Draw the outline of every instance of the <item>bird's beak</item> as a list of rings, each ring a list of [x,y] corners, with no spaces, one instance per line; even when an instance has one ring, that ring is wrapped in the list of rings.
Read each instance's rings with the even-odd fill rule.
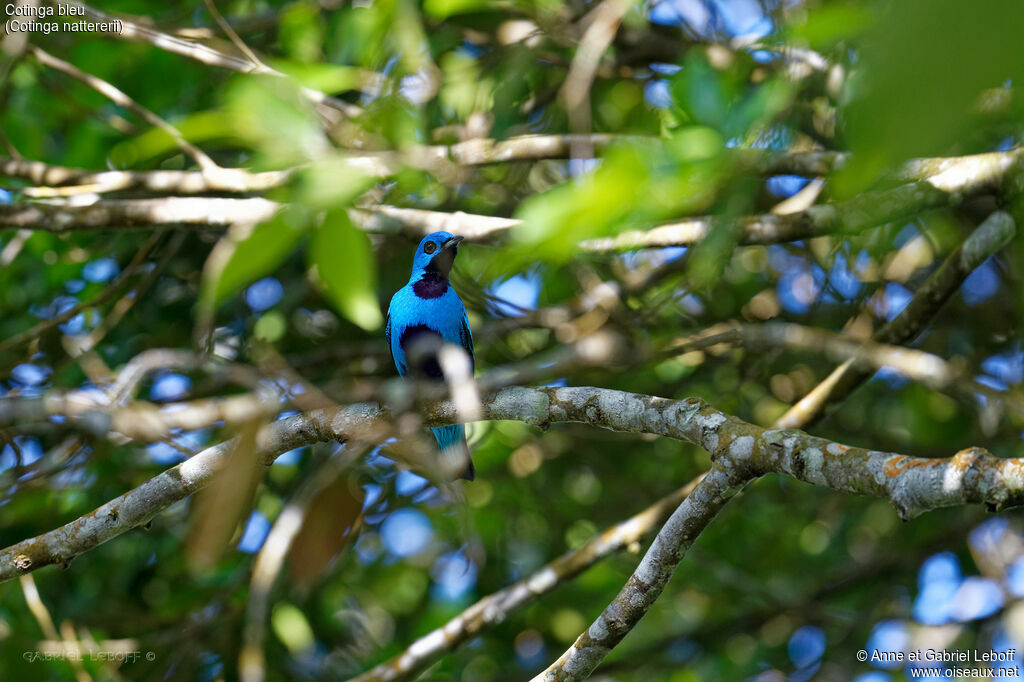
[[[458,246],[456,245],[463,241],[464,237],[460,236],[454,236],[442,243],[442,249],[444,250],[451,249]]]

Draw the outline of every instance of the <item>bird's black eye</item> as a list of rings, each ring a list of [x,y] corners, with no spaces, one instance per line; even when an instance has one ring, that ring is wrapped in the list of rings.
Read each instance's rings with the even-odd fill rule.
[[[427,242],[424,246],[424,252],[429,255],[435,252],[437,246],[435,242]]]

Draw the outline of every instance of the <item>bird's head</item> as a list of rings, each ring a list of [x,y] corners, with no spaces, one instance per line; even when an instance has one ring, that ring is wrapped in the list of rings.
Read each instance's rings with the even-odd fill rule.
[[[445,231],[439,231],[426,236],[420,243],[415,254],[413,266],[413,278],[417,279],[427,273],[439,273],[443,278],[447,278],[451,270],[457,253],[458,245],[464,238]]]

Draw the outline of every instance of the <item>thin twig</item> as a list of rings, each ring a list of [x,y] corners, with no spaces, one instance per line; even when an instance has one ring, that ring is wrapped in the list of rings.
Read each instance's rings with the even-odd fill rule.
[[[626,13],[634,6],[634,0],[603,0],[583,21],[590,21],[580,40],[560,93],[569,116],[571,131],[577,134],[589,133],[591,128],[590,90],[602,57],[614,39],[618,27]],[[575,144],[571,155],[576,159],[587,159],[593,156],[593,147],[582,140]]]
[[[31,574],[21,576],[20,580],[23,594],[29,609],[35,618],[47,640],[61,644],[63,650],[68,652],[77,682],[91,682],[93,678],[86,672],[82,662],[81,651],[73,628],[66,628],[63,622],[59,634],[51,615],[40,595],[36,584]]]
[[[19,229],[11,239],[4,246],[0,254],[0,268],[7,267],[16,258],[23,248],[28,239],[32,236],[33,232],[31,230]]]
[[[419,638],[403,651],[371,669],[353,678],[348,682],[399,682],[413,679],[442,656],[485,630],[503,622],[514,611],[522,608],[570,580],[600,561],[638,542],[655,528],[664,523],[703,478],[703,474],[637,514],[605,530],[577,549],[567,552],[530,575],[481,599],[442,626]]]
[[[761,325],[745,324],[731,324],[717,325],[700,333],[682,339],[671,345],[665,352],[676,354],[705,349],[721,344],[741,344],[757,349],[766,345],[818,353],[830,359],[841,362],[846,371],[869,376],[883,367],[891,367],[911,379],[936,390],[951,390],[972,401],[979,395],[1010,408],[1014,412],[1024,418],[1024,397],[1016,390],[999,391],[976,381],[959,363],[948,361],[932,353],[871,340],[863,341],[832,332],[791,323],[769,322]],[[781,428],[794,428],[776,423]]]
[[[253,64],[264,69],[268,68],[242,40],[238,34],[224,18],[216,7],[214,0],[204,0],[205,5],[220,27],[240,51],[247,56]]]
[[[85,310],[101,305],[118,293],[143,265],[149,254],[164,234],[160,232],[156,232],[151,235],[125,268],[111,284],[89,301],[83,302],[66,311],[41,322],[31,328],[0,342],[0,353],[7,351],[40,336],[50,330],[66,322]]]
[[[185,231],[178,231],[169,240],[159,260],[138,285],[116,303],[108,314],[97,327],[82,339],[72,338],[68,343],[73,343],[78,352],[83,352],[95,348],[104,337],[110,332],[141,298],[146,291],[156,282],[180,248],[186,236]]]
[[[265,65],[225,54],[205,45],[180,38],[103,12],[75,0],[50,0],[56,4],[79,8],[88,17],[99,23],[111,26],[118,26],[120,30],[108,31],[117,38],[144,42],[159,48],[206,64],[244,73],[266,74],[286,78],[284,74]],[[327,95],[322,92],[302,86],[299,91],[308,99],[317,105],[322,114],[327,109],[339,112],[350,118],[358,117],[362,112],[360,107]],[[324,117],[337,122],[336,117],[328,115]]]
[[[968,275],[1011,240],[1016,230],[1014,220],[1008,213],[997,211],[990,215],[944,262],[916,293],[904,309],[893,319],[875,333],[873,339],[876,343],[901,345],[913,340],[934,318],[946,302],[959,288]],[[841,402],[874,373],[856,365],[855,359],[848,359],[776,421],[778,428],[799,428],[812,424],[827,413],[828,408]]]
[[[154,112],[143,106],[116,87],[104,80],[82,71],[73,65],[50,54],[38,47],[32,45],[31,52],[42,64],[58,70],[76,79],[109,99],[118,105],[129,109],[152,125],[164,131],[174,140],[178,147],[191,156],[202,170],[214,170],[218,168],[217,164],[204,152],[184,138],[180,131]]]

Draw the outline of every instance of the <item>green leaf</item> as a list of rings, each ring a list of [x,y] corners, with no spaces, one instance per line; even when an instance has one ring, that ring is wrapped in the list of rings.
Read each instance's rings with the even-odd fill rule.
[[[265,157],[267,163],[280,166],[298,164],[322,157],[328,152],[330,145],[308,100],[304,98],[297,83],[289,79],[267,75],[238,77],[228,92],[226,103],[226,110],[237,135]]]
[[[109,152],[110,161],[117,166],[129,167],[162,156],[178,152],[177,141],[161,128],[153,127],[136,136],[114,145]],[[220,111],[203,111],[190,114],[179,120],[174,118],[170,121],[182,134],[186,139],[194,143],[200,143],[215,140],[233,141],[237,139],[235,127],[228,116]]]
[[[973,5],[955,0],[907,0],[889,5],[874,28],[865,35],[857,76],[847,83],[848,104],[843,108],[844,136],[852,153],[852,161],[837,177],[832,188],[841,196],[848,196],[860,190],[886,170],[908,158],[988,150],[997,139],[985,139],[979,104],[982,94],[1011,80],[1016,86],[1024,76],[1024,44],[1019,37],[1019,27],[1024,25],[1024,5],[1016,0],[994,0],[981,11]]]
[[[516,216],[524,222],[512,232],[515,244],[501,254],[503,271],[511,271],[539,258],[554,264],[566,262],[576,251],[580,243],[591,238],[607,236],[631,229],[643,229],[670,216],[706,210],[714,200],[721,177],[721,154],[724,144],[720,135],[710,128],[694,126],[682,130],[659,146],[643,143],[621,145],[607,152],[599,167],[579,179],[562,184],[543,194],[533,196],[523,201]]]
[[[804,40],[812,49],[830,48],[838,42],[858,35],[872,25],[876,18],[876,13],[871,6],[862,6],[846,3],[847,4],[822,5],[815,7],[814,11],[807,13],[806,21],[792,30],[791,37],[798,40]]]
[[[444,55],[439,62],[444,77],[440,95],[441,104],[463,120],[475,111],[491,110],[493,103],[493,82],[481,75],[479,60],[458,52],[451,52]]]
[[[303,612],[293,605],[286,602],[280,602],[274,606],[271,616],[271,625],[274,632],[277,636],[294,655],[312,649],[315,643],[315,636]]]
[[[329,156],[318,160],[297,171],[291,184],[294,189],[292,200],[302,205],[320,209],[331,209],[349,205],[351,201],[374,185],[374,179],[369,177],[352,163],[343,157],[337,156]]]
[[[334,94],[360,88],[371,73],[355,67],[332,64],[312,63],[302,63],[290,61],[275,61],[271,64],[278,70],[295,79],[305,87],[313,88],[329,94]]]
[[[296,2],[288,5],[281,13],[278,29],[278,39],[285,51],[294,59],[301,62],[314,62],[321,59],[321,46],[323,42],[324,27],[319,7],[312,3]]]
[[[486,9],[489,3],[485,0],[425,0],[424,5],[424,10],[427,15],[437,20],[440,20],[452,15],[463,13],[481,11]]]
[[[201,307],[209,312],[250,283],[273,270],[284,261],[307,228],[309,215],[303,210],[296,208],[285,208],[268,221],[251,228],[247,226],[232,230],[216,244],[209,257],[204,268],[200,300]]]
[[[357,325],[369,331],[381,327],[382,317],[375,293],[376,277],[376,262],[367,235],[352,224],[345,209],[336,209],[327,212],[322,223],[315,231],[308,254],[315,282],[339,312]]]
[[[687,57],[685,67],[670,80],[670,91],[676,104],[694,121],[709,126],[721,129],[725,126],[731,102],[738,98],[739,93],[727,91],[727,83],[722,74],[711,66],[705,55],[696,53]]]
[[[750,83],[751,73],[757,65],[747,56],[737,55],[732,62],[719,68],[714,67],[703,52],[697,51],[686,58],[684,67],[670,80],[670,89],[674,102],[688,119],[716,129],[727,139],[748,137],[757,132],[763,123],[769,121],[788,106],[792,97],[791,86],[783,80],[772,79],[756,84]]]

